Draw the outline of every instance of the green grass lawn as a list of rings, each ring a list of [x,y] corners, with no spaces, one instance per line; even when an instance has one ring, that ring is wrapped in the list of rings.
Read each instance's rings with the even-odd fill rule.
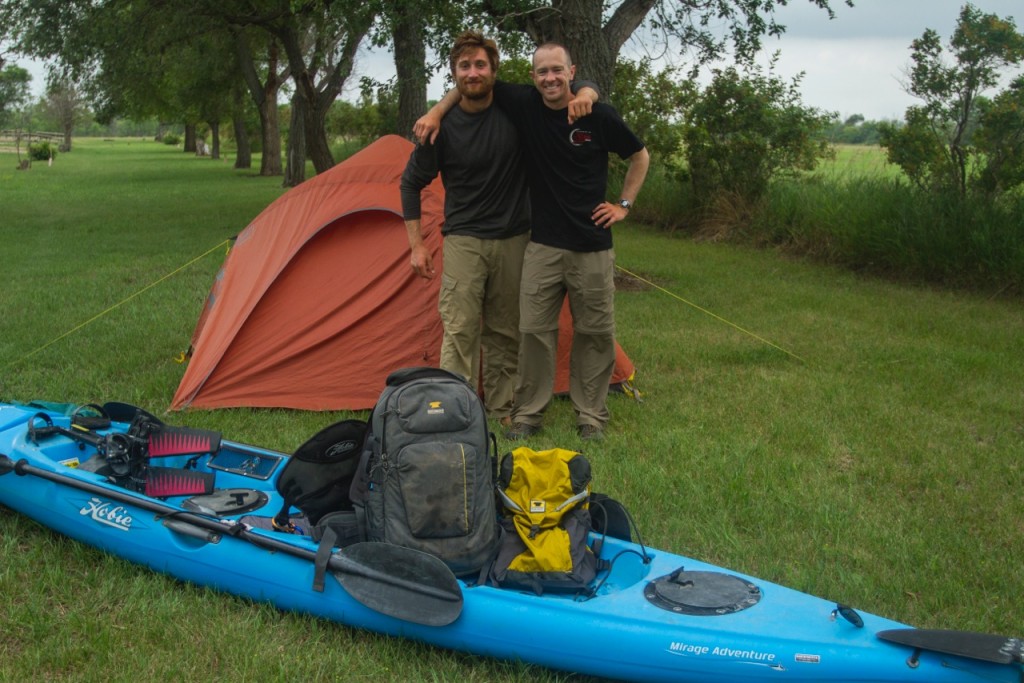
[[[637,366],[642,403],[613,395],[607,440],[585,447],[595,471],[595,488],[620,498],[634,512],[647,542],[921,627],[954,628],[1024,636],[1020,588],[1024,583],[1024,310],[1019,302],[875,280],[766,251],[688,240],[628,224],[616,227],[617,263],[662,288],[622,289],[617,298],[618,339]],[[128,401],[162,415],[184,370],[174,359],[185,347],[223,253],[223,243],[283,191],[279,181],[150,142],[85,140],[50,166],[16,173],[13,155],[0,155],[0,223],[4,276],[0,301],[0,400]],[[177,583],[51,533],[17,514],[0,508],[0,680],[329,680],[562,681],[565,677],[535,668],[474,658],[358,631]],[[166,414],[168,421],[222,430],[227,437],[290,452],[317,429],[346,414],[234,409]],[[579,448],[568,403],[555,401],[533,446]]]

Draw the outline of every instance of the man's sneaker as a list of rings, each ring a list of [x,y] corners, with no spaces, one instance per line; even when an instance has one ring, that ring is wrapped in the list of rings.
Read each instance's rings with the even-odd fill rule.
[[[577,430],[581,439],[585,441],[599,441],[604,439],[604,436],[602,428],[592,424],[583,424],[578,426]]]
[[[540,432],[542,428],[538,425],[532,425],[515,421],[511,426],[504,434],[505,438],[513,441],[526,439]]]

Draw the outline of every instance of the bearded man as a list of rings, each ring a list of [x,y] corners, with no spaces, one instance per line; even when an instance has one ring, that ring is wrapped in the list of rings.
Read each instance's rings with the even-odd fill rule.
[[[483,359],[482,388],[488,415],[507,424],[516,382],[519,341],[519,294],[524,252],[530,237],[530,207],[523,155],[515,126],[501,110],[491,105],[500,60],[496,44],[476,31],[466,31],[457,38],[450,54],[451,73],[461,100],[442,118],[437,135],[414,148],[400,183],[402,204],[411,251],[411,266],[420,278],[436,278],[435,265],[421,235],[421,192],[440,173],[445,190],[445,218],[439,310],[444,329],[439,367],[464,375],[474,389],[480,386],[481,355]],[[574,99],[577,109],[588,112],[598,93],[586,85]]]

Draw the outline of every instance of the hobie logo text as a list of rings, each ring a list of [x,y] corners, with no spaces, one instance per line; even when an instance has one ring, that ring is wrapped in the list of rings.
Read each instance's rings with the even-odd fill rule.
[[[132,523],[132,518],[128,513],[127,509],[121,506],[115,506],[108,502],[104,502],[99,499],[94,497],[80,511],[80,515],[88,515],[95,521],[108,526],[124,531],[129,531]]]

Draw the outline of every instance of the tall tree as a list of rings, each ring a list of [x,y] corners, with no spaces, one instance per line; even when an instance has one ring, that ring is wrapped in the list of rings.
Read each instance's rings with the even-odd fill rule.
[[[278,94],[282,85],[290,78],[290,68],[280,66],[279,44],[275,38],[263,32],[256,33],[241,26],[232,26],[238,63],[245,83],[259,114],[261,129],[261,176],[282,175],[281,148],[281,139],[278,108]],[[257,60],[253,44],[263,46],[262,60]]]
[[[355,0],[338,1],[322,0],[252,0],[245,2],[219,2],[215,0],[196,0],[204,3],[204,11],[235,26],[253,26],[268,32],[279,42],[295,88],[293,99],[293,122],[302,124],[304,141],[301,147],[296,147],[298,139],[294,125],[289,136],[284,186],[292,186],[303,180],[307,152],[318,174],[335,165],[325,132],[327,112],[351,74],[359,45],[368,32],[377,14],[377,3]],[[296,120],[296,109],[304,116]]]
[[[381,20],[372,36],[373,44],[379,47],[391,44],[396,72],[394,87],[397,97],[398,112],[396,128],[391,131],[410,138],[413,124],[426,110],[426,89],[432,72],[439,68],[447,72],[447,56],[453,35],[470,25],[478,25],[476,19],[466,17],[466,3],[442,2],[435,0],[382,0]],[[440,56],[434,65],[428,61],[428,50]]]
[[[781,35],[786,27],[776,21],[775,10],[790,0],[620,0],[612,2],[595,2],[591,0],[553,0],[546,2],[531,0],[475,0],[467,4],[469,11],[487,18],[505,31],[514,30],[525,33],[535,45],[551,40],[564,44],[569,48],[578,67],[577,77],[596,81],[605,92],[612,92],[615,65],[622,47],[637,30],[647,22],[661,47],[672,49],[674,45],[692,52],[694,66],[721,58],[730,47],[739,61],[749,62],[760,49],[765,35]],[[830,0],[807,0],[834,18]],[[853,6],[852,0],[842,0],[846,5]],[[724,32],[715,29],[724,24]]]
[[[406,137],[412,137],[412,129],[415,122],[426,110],[426,89],[429,78],[426,69],[426,44],[424,39],[425,23],[424,15],[414,11],[398,11],[391,19],[398,94],[398,133]]]
[[[922,100],[922,104],[909,107],[905,113],[906,125],[898,128],[890,125],[882,128],[882,141],[891,162],[900,165],[910,178],[921,187],[942,192],[951,190],[964,197],[971,188],[972,178],[984,165],[985,160],[970,143],[970,135],[979,123],[979,107],[982,93],[997,86],[1003,73],[1024,62],[1024,36],[1018,32],[1012,19],[984,13],[968,3],[961,9],[956,27],[949,43],[949,62],[938,33],[930,28],[911,44],[911,65],[906,91]],[[1012,111],[1016,97],[1007,95],[997,99]],[[985,140],[995,150],[1001,146],[989,136]],[[988,120],[993,124],[998,120],[1012,120],[994,117]],[[1008,135],[1014,130],[1011,124],[1004,132]]]
[[[16,65],[4,65],[0,62],[0,128],[6,127],[13,118],[15,113],[27,103],[29,96],[29,85],[32,79],[31,74],[25,69]]]
[[[64,138],[60,148],[60,152],[70,152],[72,148],[72,135],[75,125],[86,114],[86,107],[78,87],[70,78],[54,75],[49,79],[46,97],[46,106],[52,116],[58,123]]]
[[[234,168],[239,169],[246,169],[251,168],[252,160],[252,150],[246,123],[245,90],[241,83],[236,83],[232,90],[232,109],[231,113],[234,137],[236,142],[236,152]]]
[[[327,113],[352,71],[359,44],[368,31],[374,17],[372,12],[335,11],[345,16],[328,17],[334,21],[316,22],[311,26],[288,24],[271,30],[282,42],[288,59],[297,98],[302,100],[305,114],[304,123],[307,150],[317,173],[323,173],[335,164],[326,136],[325,127]]]

